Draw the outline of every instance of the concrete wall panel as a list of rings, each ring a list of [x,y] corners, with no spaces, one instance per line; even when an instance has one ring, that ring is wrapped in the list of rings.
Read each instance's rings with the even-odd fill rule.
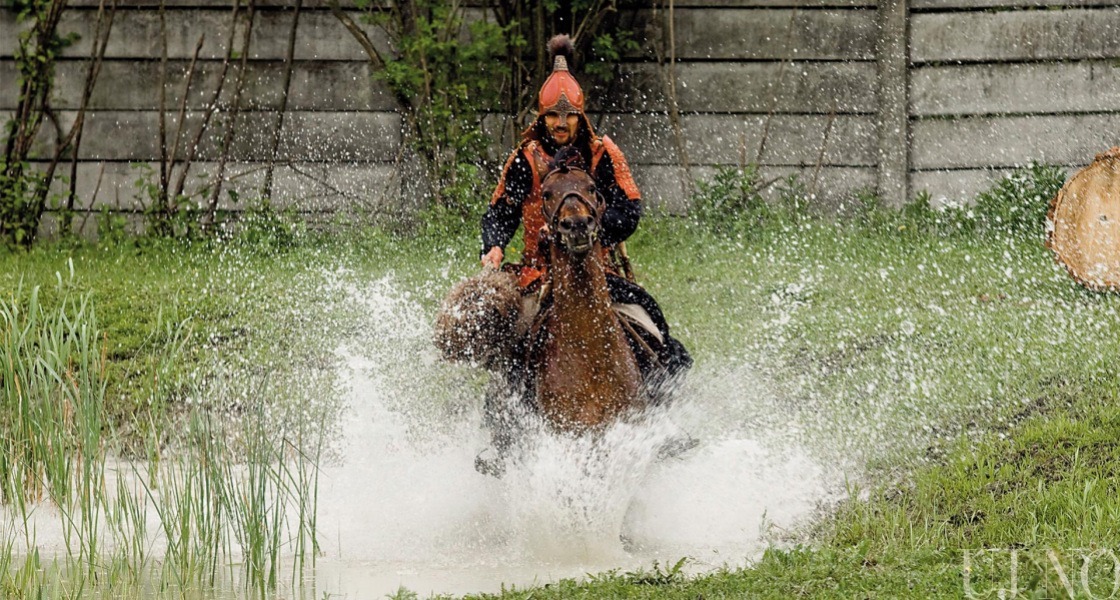
[[[743,112],[766,113],[770,112],[827,113],[833,110],[842,113],[871,113],[876,110],[875,67],[871,62],[852,61],[843,63],[791,62],[783,66],[776,62],[706,62],[684,63],[677,66],[677,100],[681,111],[688,112]],[[659,111],[667,109],[663,76],[657,64],[634,64],[625,66],[616,102],[604,107],[608,110],[629,111]]]
[[[870,60],[875,56],[875,11],[863,9],[722,9],[717,12],[709,9],[682,9],[675,10],[675,35],[677,42],[677,58],[684,60],[708,60],[717,59]],[[647,53],[653,56],[652,35],[648,35]],[[652,15],[641,20],[652,24]]]
[[[1115,6],[1115,0],[911,0],[912,8],[920,10],[973,9],[1000,8],[1051,8],[1086,7]]]
[[[386,85],[380,80],[371,76],[371,69],[367,63],[328,61],[294,63],[288,106],[288,110],[353,111],[394,111],[397,105]],[[158,110],[161,63],[153,61],[109,60],[104,63],[90,102],[90,108],[98,110]],[[253,109],[275,109],[280,106],[283,90],[284,66],[282,62],[250,62],[242,98],[244,106]],[[87,62],[80,60],[66,60],[57,65],[52,106],[61,110],[78,108],[87,75]],[[188,109],[204,109],[218,85],[222,66],[220,61],[200,61],[195,67],[187,105]],[[182,100],[189,62],[176,60],[168,63],[166,107],[170,114],[177,113]],[[3,85],[0,89],[0,109],[14,108],[18,100],[18,86]],[[228,74],[219,102],[231,103],[237,77],[237,68],[231,68]],[[15,81],[18,75],[12,62],[0,62],[0,81]]]
[[[170,11],[166,12],[168,58],[190,60],[200,36],[205,39],[199,55],[201,59],[223,59],[226,53],[232,14],[231,8],[200,9]],[[346,60],[365,61],[367,57],[361,47],[338,20],[328,11],[309,11],[301,14],[295,56],[296,60]],[[119,10],[115,16],[112,30],[106,50],[106,58],[159,59],[163,45],[158,10]],[[291,11],[257,11],[249,55],[251,59],[282,60],[286,55],[292,16]],[[80,35],[79,41],[62,51],[65,57],[80,58],[89,56],[96,24],[96,10],[71,10],[65,12],[59,27],[60,33]],[[1,10],[0,15],[0,40],[15,40],[23,25],[16,23],[12,10]],[[388,46],[384,33],[377,25],[361,24],[379,51],[388,52]],[[242,8],[235,32],[234,47],[238,52],[241,46],[245,12]],[[15,45],[5,41],[0,47],[0,56],[8,57],[14,55]],[[360,12],[351,12],[354,19],[360,23]]]
[[[289,112],[285,118],[278,151],[280,161],[347,162],[393,162],[400,145],[400,121],[396,113]],[[158,113],[149,111],[95,111],[87,114],[80,153],[83,160],[144,161],[158,159],[160,154]],[[276,113],[249,113],[240,114],[230,152],[231,161],[267,160],[271,151]],[[215,160],[219,157],[225,121],[220,113],[213,118],[196,155],[198,160]],[[53,154],[54,131],[50,126],[40,130],[34,156],[47,157]],[[184,156],[188,142],[195,136],[202,121],[201,113],[190,113],[186,120],[179,156]],[[75,111],[60,111],[57,117],[65,132],[77,116]],[[168,149],[173,146],[177,128],[175,116],[169,115],[167,121]]]
[[[1120,130],[1120,112],[1100,115],[1059,116],[975,117],[923,120],[913,124],[913,167],[918,170],[954,168],[1013,167],[1025,165],[1032,161],[1064,165],[1088,163],[1094,155],[1117,144],[1116,132]]]
[[[1120,70],[1113,62],[1086,61],[1075,63],[1043,63],[968,65],[925,67],[913,70],[911,74],[911,108],[913,116],[956,115],[979,115],[1009,113],[1055,113],[1109,111],[1120,106]]]
[[[816,165],[824,148],[824,164],[839,166],[873,166],[876,162],[874,119],[857,116],[777,115],[770,120],[765,150],[760,163],[766,165]],[[756,161],[767,119],[764,115],[687,115],[682,118],[683,138],[690,163],[703,165],[736,164]],[[667,115],[608,115],[599,130],[618,142],[630,161],[637,164],[674,165],[678,160],[675,140]]]
[[[1114,58],[1120,56],[1120,7],[1091,9],[1004,11],[987,13],[959,12],[916,14],[912,17],[911,58],[916,63],[958,61],[1057,60]]]
[[[911,177],[911,186],[916,192],[924,190],[931,192],[931,204],[936,208],[947,204],[966,205],[974,201],[977,195],[989,189],[1001,179],[1011,173],[1011,169],[987,168],[989,169],[976,169],[921,171],[914,172]],[[1066,168],[1067,177],[1085,165],[1074,165]]]
[[[776,201],[788,177],[795,174],[806,191],[813,193],[814,206],[822,212],[831,213],[843,212],[851,206],[857,193],[875,188],[875,169],[844,167],[822,167],[819,171],[814,168],[780,167],[764,167],[760,171],[763,182],[776,181],[764,190],[763,195],[767,200]],[[634,169],[635,180],[641,190],[649,211],[653,213],[687,214],[688,200],[683,197],[681,182],[681,170],[675,166],[643,165]],[[716,167],[700,166],[692,169],[693,179],[699,181],[710,181],[717,171]]]
[[[273,208],[282,209],[294,208],[303,211],[340,211],[384,208],[399,202],[399,183],[392,164],[343,164],[293,163],[277,166],[275,171]],[[77,210],[96,211],[106,208],[111,210],[142,211],[152,202],[137,182],[158,185],[158,165],[154,163],[107,163],[80,163],[76,179]],[[219,205],[222,210],[240,210],[252,207],[258,200],[265,172],[259,163],[229,163]],[[192,165],[186,181],[185,194],[195,203],[205,204],[217,170],[217,162],[200,162]],[[69,182],[60,178],[52,184],[52,193],[62,198],[68,191]],[[172,174],[172,181],[180,174],[177,168]],[[236,192],[236,202],[228,190]]]

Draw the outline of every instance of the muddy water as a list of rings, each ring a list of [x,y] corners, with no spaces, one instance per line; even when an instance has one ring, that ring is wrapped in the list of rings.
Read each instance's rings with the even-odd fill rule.
[[[420,594],[495,591],[503,585],[525,586],[614,569],[629,570],[673,563],[686,556],[691,573],[744,564],[757,557],[768,543],[786,541],[821,502],[833,501],[843,475],[803,448],[798,424],[784,422],[778,406],[747,368],[714,370],[698,365],[677,406],[640,424],[616,426],[595,444],[533,430],[527,448],[502,480],[477,474],[472,463],[487,441],[478,410],[482,396],[471,374],[439,365],[427,349],[428,327],[420,311],[386,284],[354,292],[369,308],[368,338],[380,343],[342,350],[349,390],[339,463],[327,469],[321,481],[319,531],[323,553],[317,573],[317,590],[365,598],[392,592],[403,586]],[[660,462],[654,460],[658,446],[685,429],[702,443],[683,457]],[[440,400],[448,387],[457,388],[456,401]]]

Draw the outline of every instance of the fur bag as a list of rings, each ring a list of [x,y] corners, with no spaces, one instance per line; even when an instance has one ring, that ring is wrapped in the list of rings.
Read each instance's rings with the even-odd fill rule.
[[[453,287],[437,313],[434,329],[434,342],[446,361],[477,363],[486,368],[496,368],[508,357],[517,336],[516,330],[521,309],[521,297],[515,274],[498,271],[485,271],[478,275],[465,279]]]

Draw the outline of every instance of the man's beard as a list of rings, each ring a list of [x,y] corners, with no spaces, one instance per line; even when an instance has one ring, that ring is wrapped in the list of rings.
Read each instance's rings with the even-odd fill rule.
[[[551,131],[550,135],[554,143],[560,146],[566,145],[572,142],[574,136],[570,130],[560,130],[556,129]],[[559,134],[562,133],[566,135],[565,139],[562,143],[557,137],[557,134]]]

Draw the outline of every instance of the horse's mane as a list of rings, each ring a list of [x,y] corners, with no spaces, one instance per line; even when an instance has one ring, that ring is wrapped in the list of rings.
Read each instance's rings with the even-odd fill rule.
[[[549,164],[550,171],[555,170],[559,170],[566,172],[571,169],[578,169],[586,171],[587,169],[582,153],[573,145],[567,145],[560,148]]]

